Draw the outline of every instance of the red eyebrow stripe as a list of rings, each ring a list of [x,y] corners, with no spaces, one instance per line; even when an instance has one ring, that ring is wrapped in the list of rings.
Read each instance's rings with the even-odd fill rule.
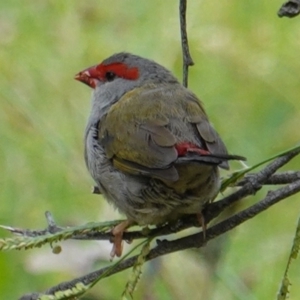
[[[130,80],[134,80],[138,79],[139,75],[138,68],[135,67],[129,68],[126,64],[122,63],[111,63],[113,64],[105,65],[101,64],[96,67],[97,71],[99,72],[98,75],[99,76],[100,75],[102,80],[105,80],[105,74],[108,72],[112,72],[116,74],[119,77]]]

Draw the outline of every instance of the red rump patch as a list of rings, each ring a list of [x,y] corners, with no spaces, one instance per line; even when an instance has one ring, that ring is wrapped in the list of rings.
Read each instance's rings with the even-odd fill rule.
[[[175,147],[177,151],[179,157],[180,156],[184,156],[189,152],[196,153],[200,155],[209,155],[210,153],[210,152],[204,149],[200,148],[192,143],[188,142],[184,142],[186,143],[176,144]]]
[[[136,80],[139,76],[138,68],[134,67],[133,68],[129,68],[127,64],[121,63],[111,63],[113,64],[106,65],[100,64],[96,67],[98,78],[101,80],[105,80],[105,74],[108,72],[112,72],[116,74],[119,77],[130,80]]]

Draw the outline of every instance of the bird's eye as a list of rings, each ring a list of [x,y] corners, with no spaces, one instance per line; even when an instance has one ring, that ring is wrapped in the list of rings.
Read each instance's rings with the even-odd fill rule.
[[[105,76],[106,80],[110,82],[111,81],[113,81],[116,76],[117,75],[113,72],[110,71],[106,72]]]

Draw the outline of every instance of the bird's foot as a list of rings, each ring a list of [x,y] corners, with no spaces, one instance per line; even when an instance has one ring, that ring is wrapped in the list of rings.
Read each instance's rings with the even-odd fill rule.
[[[115,256],[119,257],[122,255],[123,245],[123,234],[126,229],[132,224],[132,222],[128,220],[125,220],[113,228],[112,232],[113,238],[111,241],[113,243],[113,247],[110,254],[111,259],[112,261]]]
[[[200,213],[198,213],[196,214],[198,221],[202,228],[204,242],[206,239],[206,230],[207,228],[204,216],[203,215],[201,211]]]

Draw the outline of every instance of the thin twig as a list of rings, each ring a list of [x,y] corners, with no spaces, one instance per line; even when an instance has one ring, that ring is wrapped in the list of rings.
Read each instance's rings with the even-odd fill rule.
[[[182,47],[183,63],[183,84],[186,88],[188,85],[188,70],[189,66],[195,65],[190,54],[189,48],[188,41],[186,26],[186,14],[187,0],[180,0],[179,12],[180,18],[180,22],[181,42]]]
[[[57,232],[61,231],[62,228],[56,225],[56,223],[52,214],[48,211],[47,212],[46,210],[45,215],[48,225],[48,232],[53,234]]]
[[[278,174],[274,174],[270,177],[264,182],[264,185],[279,185],[291,183],[299,179],[300,179],[300,171],[286,171],[288,172],[283,172]],[[236,183],[236,186],[243,186],[247,183],[248,179],[248,178],[252,177],[252,178],[257,174],[250,174],[252,173],[248,174],[240,181]]]
[[[221,200],[211,204],[208,209],[203,212],[206,220],[210,220],[218,216],[223,210],[239,200],[244,198],[249,195],[253,194],[261,188],[265,181],[270,177],[281,167],[286,164],[294,157],[300,153],[300,148],[289,152],[279,157],[270,163],[263,169],[254,176],[256,177],[246,177],[247,181],[242,188],[226,197]]]

